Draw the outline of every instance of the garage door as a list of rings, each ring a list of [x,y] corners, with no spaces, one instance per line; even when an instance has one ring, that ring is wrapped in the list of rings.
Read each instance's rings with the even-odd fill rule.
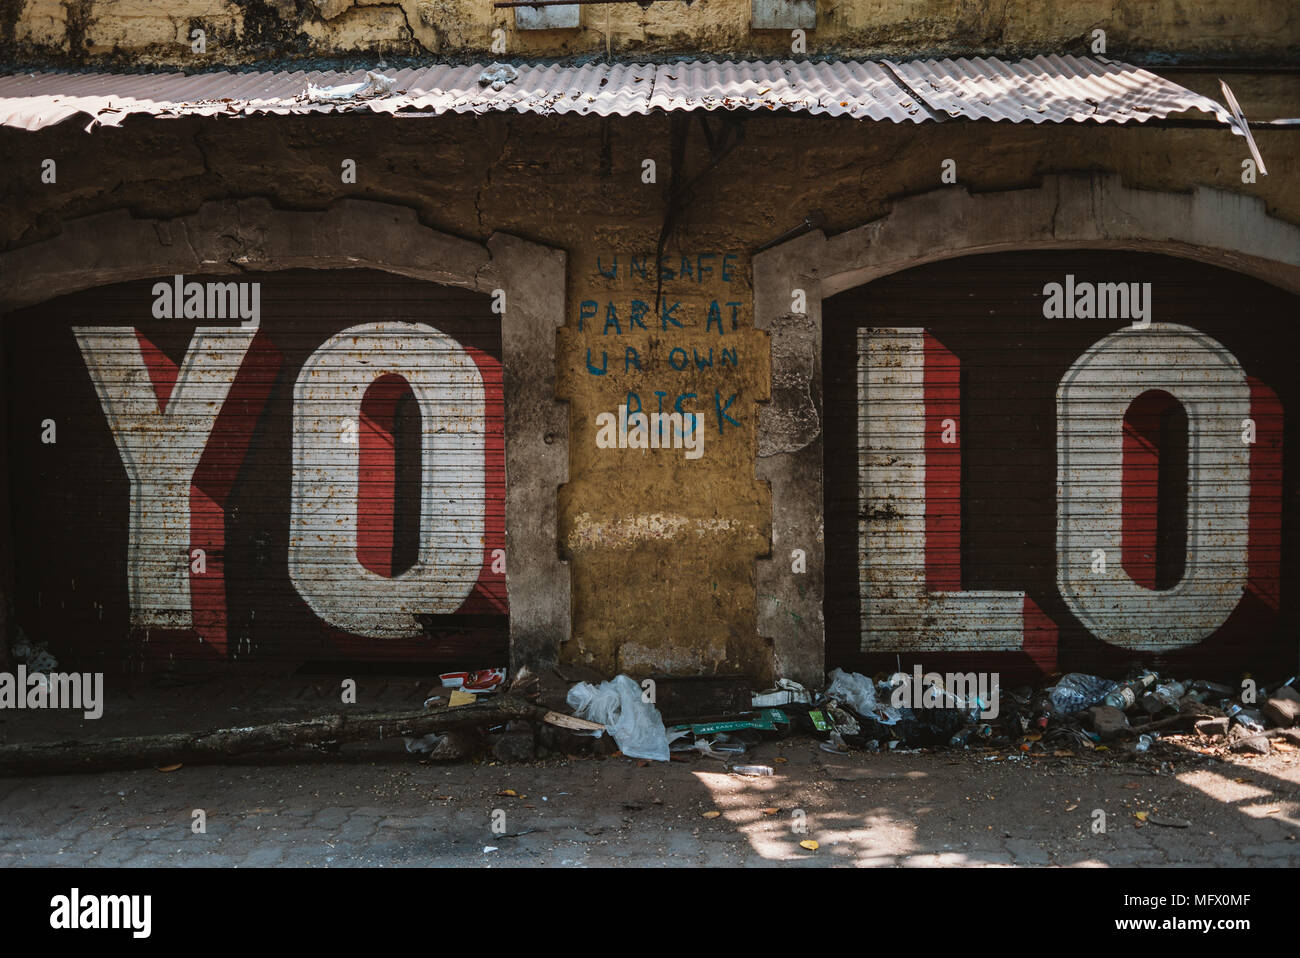
[[[841,294],[824,303],[828,662],[870,671],[912,665],[997,669],[1010,674],[1062,669],[1113,672],[1140,661],[1205,676],[1290,675],[1295,671],[1294,604],[1295,443],[1286,411],[1295,408],[1298,299],[1258,280],[1192,262],[1154,255],[1056,251],[971,257],[917,268]]]
[[[295,665],[320,661],[445,663],[473,668],[505,663],[507,628],[504,553],[504,468],[500,322],[485,295],[370,271],[301,271],[258,275],[164,277],[76,293],[6,317],[4,350],[18,623],[33,638],[46,639],[63,658],[108,668],[238,662]]]

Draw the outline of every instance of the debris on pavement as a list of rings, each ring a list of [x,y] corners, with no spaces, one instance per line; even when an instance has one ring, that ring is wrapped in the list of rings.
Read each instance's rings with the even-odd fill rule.
[[[755,708],[774,707],[796,704],[811,704],[813,699],[811,693],[801,684],[789,679],[782,678],[777,681],[774,687],[765,691],[753,693],[750,705]]]
[[[568,692],[568,703],[579,717],[598,722],[607,729],[624,755],[658,761],[669,761],[669,748],[666,730],[657,708],[644,696],[642,687],[625,674],[598,686],[588,683],[578,683]]]
[[[837,667],[829,675],[830,682],[826,691],[827,696],[839,699],[863,715],[873,712],[876,706],[875,688],[873,682],[865,676],[858,673],[846,673]]]
[[[495,691],[505,683],[508,671],[504,668],[493,668],[467,672],[456,672],[444,673],[439,676],[444,688],[461,689],[467,692],[478,693],[486,693]]]
[[[227,762],[242,754],[310,747],[332,754],[345,742],[402,740],[407,751],[424,762],[472,759],[507,764],[586,754],[651,762],[715,761],[735,775],[769,777],[785,758],[763,750],[792,735],[812,739],[814,752],[841,756],[855,751],[904,753],[948,749],[987,753],[981,758],[1004,761],[1096,755],[1147,763],[1166,761],[1178,750],[1208,756],[1266,756],[1300,749],[1300,695],[1294,678],[1265,684],[1246,675],[1238,686],[1143,669],[1112,677],[1073,672],[1050,676],[1036,686],[976,687],[972,674],[863,673],[832,669],[823,689],[781,677],[761,692],[731,675],[687,683],[670,676],[640,680],[621,674],[608,681],[586,667],[566,665],[509,673],[505,667],[443,673],[418,712],[347,711],[299,721],[171,735],[31,746],[0,746],[0,772],[159,765],[183,760],[188,764]],[[680,685],[670,696],[680,717],[667,724],[656,703],[656,689]],[[20,636],[12,651],[26,662],[42,662],[43,649]]]
[[[1275,690],[1272,695],[1265,700],[1262,707],[1263,716],[1275,726],[1284,727],[1294,726],[1300,717],[1300,695],[1291,684],[1287,683]]]
[[[1059,714],[1073,714],[1096,705],[1118,686],[1114,681],[1080,673],[1070,673],[1065,675],[1049,691],[1049,700],[1055,712]]]
[[[1131,680],[1115,688],[1105,695],[1103,700],[1105,704],[1113,708],[1126,710],[1134,705],[1144,690],[1155,684],[1158,678],[1154,672],[1144,672]]]
[[[47,673],[58,669],[58,661],[50,650],[46,641],[33,642],[19,626],[16,638],[10,649],[10,654],[15,663],[25,665],[29,673]]]

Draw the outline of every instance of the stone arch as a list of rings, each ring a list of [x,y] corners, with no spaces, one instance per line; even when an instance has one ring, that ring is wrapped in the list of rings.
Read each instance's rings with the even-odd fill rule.
[[[556,329],[564,323],[566,253],[498,232],[483,245],[442,233],[420,223],[413,209],[379,202],[345,199],[320,212],[279,210],[262,198],[206,202],[193,214],[167,219],[139,218],[122,209],[66,222],[58,235],[0,254],[0,274],[7,278],[0,295],[0,314],[80,290],[154,276],[239,271],[251,273],[295,269],[373,268],[439,284],[458,286],[490,294],[503,289],[502,350],[505,411],[507,586],[510,599],[511,670],[553,663],[571,630],[570,569],[557,555],[557,490],[568,478],[568,405],[555,399]]]
[[[1040,188],[977,194],[956,186],[898,200],[884,217],[832,237],[815,230],[756,255],[753,262],[755,325],[771,335],[771,399],[760,407],[755,475],[771,484],[773,517],[771,558],[757,561],[758,632],[773,642],[775,674],[820,685],[824,666],[824,524],[822,486],[822,299],[901,270],[948,258],[1017,249],[1120,249],[1161,253],[1227,267],[1300,294],[1300,227],[1269,215],[1263,200],[1203,186],[1183,194],[1126,188],[1118,175],[1046,176]],[[787,557],[795,547],[807,551],[807,573],[793,579]],[[802,314],[792,314],[792,290],[803,289],[807,306]]]

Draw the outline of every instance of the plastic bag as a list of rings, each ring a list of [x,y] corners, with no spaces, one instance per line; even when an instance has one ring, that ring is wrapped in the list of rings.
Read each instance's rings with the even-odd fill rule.
[[[1061,678],[1056,685],[1048,693],[1048,698],[1054,712],[1061,715],[1071,715],[1097,704],[1111,691],[1117,687],[1117,683],[1111,680],[1081,673],[1069,673]]]
[[[826,690],[826,696],[835,698],[848,705],[861,716],[868,716],[876,706],[875,688],[871,679],[859,673],[846,673],[837,667],[829,674],[830,684]]]
[[[434,732],[421,737],[404,737],[405,750],[409,753],[431,754],[443,738],[442,734]]]
[[[577,716],[604,725],[613,737],[622,753],[630,757],[661,761],[669,761],[669,747],[666,729],[657,708],[642,698],[642,689],[634,680],[624,674],[597,686],[588,683],[579,683],[568,690],[567,701]]]
[[[29,673],[48,673],[58,668],[58,661],[48,648],[48,643],[44,641],[32,642],[20,628],[17,631],[17,637],[10,651],[15,662],[25,663]]]

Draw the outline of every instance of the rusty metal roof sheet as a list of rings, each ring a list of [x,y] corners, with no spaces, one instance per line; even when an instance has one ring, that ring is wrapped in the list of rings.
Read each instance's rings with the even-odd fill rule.
[[[936,111],[961,118],[1034,123],[1093,120],[1100,122],[1142,121],[1192,109],[1208,113],[1232,126],[1232,117],[1225,107],[1146,70],[1123,63],[1101,59],[1051,55],[1010,63],[991,58],[888,63],[898,76]]]
[[[1103,58],[1042,56],[1013,63],[991,58],[897,62],[857,61],[683,62],[664,64],[519,65],[497,68],[511,78],[494,85],[483,75],[492,65],[436,65],[380,72],[396,81],[392,92],[331,101],[308,96],[307,87],[333,87],[365,81],[365,71],[326,73],[316,71],[180,74],[41,73],[0,76],[0,124],[35,131],[83,113],[92,119],[88,127],[120,124],[127,116],[140,113],[159,116],[279,114],[365,110],[388,113],[483,113],[514,110],[521,113],[621,115],[644,114],[654,110],[777,110],[900,122],[948,118],[1042,122],[1085,121],[1139,122],[1197,109],[1235,127],[1231,114],[1219,103],[1141,68]]]

